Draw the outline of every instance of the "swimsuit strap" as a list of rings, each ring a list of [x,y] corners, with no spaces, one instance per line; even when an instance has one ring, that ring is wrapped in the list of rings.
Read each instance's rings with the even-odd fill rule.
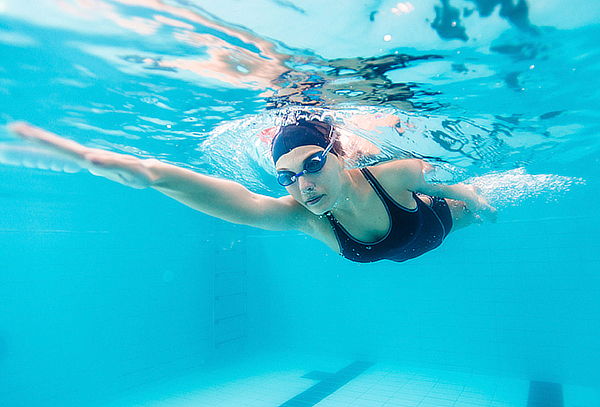
[[[383,203],[387,207],[388,211],[392,205],[393,206],[409,212],[416,212],[419,207],[418,203],[420,200],[417,196],[415,192],[412,192],[412,195],[415,200],[417,204],[417,207],[413,209],[404,206],[396,202],[392,196],[386,191],[380,183],[368,169],[365,167],[360,169],[361,173],[362,173],[370,184],[380,197]]]
[[[385,259],[401,262],[418,256],[436,247],[440,244],[451,227],[452,221],[449,209],[444,199],[433,198],[432,207],[428,206],[415,192],[411,192],[418,206],[414,209],[406,208],[396,202],[367,168],[361,168],[360,171],[380,198],[390,217],[390,228],[387,235],[378,242],[361,242],[354,238],[339,222],[331,212],[327,212],[326,216],[331,226],[339,245],[342,256],[357,262],[370,262]]]

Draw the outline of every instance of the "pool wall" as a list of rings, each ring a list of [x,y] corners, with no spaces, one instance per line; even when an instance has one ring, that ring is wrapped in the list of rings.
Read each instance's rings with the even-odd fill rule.
[[[219,258],[233,258],[222,250],[231,245],[230,234],[243,238],[231,225],[223,232],[223,222],[213,220],[153,191],[135,190],[84,174],[63,174],[3,166],[1,170],[0,200],[4,215],[0,220],[0,257],[2,261],[0,277],[0,405],[14,407],[86,405],[131,387],[174,375],[187,369],[198,367],[216,356],[214,321],[215,264]],[[231,354],[233,343],[220,346]]]

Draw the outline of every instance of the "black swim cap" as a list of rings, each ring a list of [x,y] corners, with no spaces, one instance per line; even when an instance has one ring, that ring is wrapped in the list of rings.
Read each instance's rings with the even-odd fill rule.
[[[324,149],[330,144],[329,135],[331,132],[331,126],[326,123],[314,120],[308,121],[301,119],[296,123],[284,126],[282,126],[272,142],[271,151],[274,164],[283,155],[300,146],[309,145],[316,145]],[[331,151],[335,154],[335,148]]]

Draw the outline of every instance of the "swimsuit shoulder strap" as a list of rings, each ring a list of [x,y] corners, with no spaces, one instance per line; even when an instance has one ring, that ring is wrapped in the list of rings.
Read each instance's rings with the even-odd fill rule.
[[[411,209],[404,206],[398,203],[383,187],[380,183],[370,171],[365,167],[359,168],[367,180],[372,186],[381,198],[385,205],[389,208],[394,207],[402,209],[404,211],[413,212],[417,209]],[[414,199],[418,202],[420,201],[417,196],[415,192],[411,192]]]
[[[340,248],[340,252],[344,253],[346,245],[346,243],[351,237],[341,226],[337,220],[330,211],[325,213],[328,220],[333,231]]]
[[[326,212],[325,215],[327,218],[334,231],[342,231],[339,226],[340,226],[338,221],[337,220],[333,215],[331,212]]]
[[[360,169],[362,173],[375,190],[380,196],[383,200],[385,204],[389,206],[390,203],[395,204],[393,199],[387,192],[380,183],[375,177],[369,170],[368,168],[364,167]]]

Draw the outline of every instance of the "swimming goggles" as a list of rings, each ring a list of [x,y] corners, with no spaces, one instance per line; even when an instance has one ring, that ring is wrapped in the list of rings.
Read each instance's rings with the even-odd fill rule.
[[[298,173],[295,173],[291,171],[278,171],[277,176],[277,180],[279,184],[285,187],[293,184],[300,177],[308,173],[315,173],[321,170],[326,163],[327,155],[332,148],[337,137],[331,138],[333,131],[333,126],[330,126],[330,131],[328,137],[331,140],[327,147],[322,151],[313,154],[307,158],[304,162],[302,171]]]

